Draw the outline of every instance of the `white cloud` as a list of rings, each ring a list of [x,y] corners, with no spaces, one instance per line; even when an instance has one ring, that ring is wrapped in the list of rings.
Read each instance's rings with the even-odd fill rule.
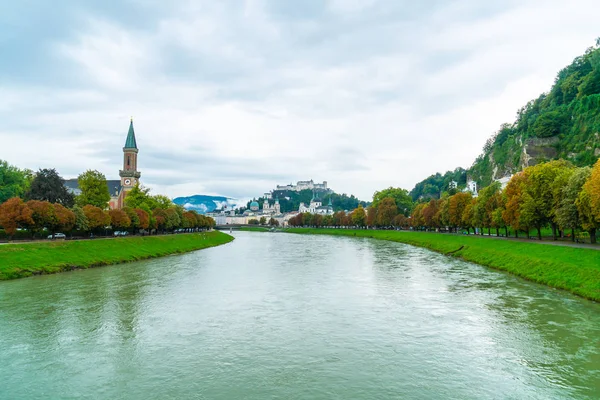
[[[557,72],[593,43],[598,4],[587,0],[569,2],[535,0],[491,5],[472,1],[456,1],[436,7],[390,1],[330,1],[322,13],[301,13],[304,4],[296,3],[284,11],[272,12],[273,2],[252,0],[239,7],[236,2],[188,2],[168,7],[157,2],[157,15],[141,27],[131,27],[105,16],[83,15],[74,26],[74,35],[47,44],[57,51],[57,68],[72,80],[58,89],[47,82],[5,83],[0,87],[0,157],[23,167],[35,168],[52,166],[70,177],[90,168],[99,169],[113,179],[118,172],[129,116],[133,114],[140,151],[140,166],[144,183],[155,190],[173,196],[201,193],[227,195],[240,198],[257,196],[276,185],[300,179],[327,180],[334,189],[368,199],[374,191],[391,185],[409,188],[431,173],[471,165],[486,139],[504,122],[512,122],[519,107],[549,88]]]

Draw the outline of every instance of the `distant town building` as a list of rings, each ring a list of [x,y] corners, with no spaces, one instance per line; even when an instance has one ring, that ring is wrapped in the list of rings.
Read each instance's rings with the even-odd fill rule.
[[[457,189],[458,185],[458,182],[457,182],[453,180],[449,182],[448,188],[449,190],[456,189]]]
[[[307,207],[304,203],[300,203],[299,210],[300,213],[306,213],[324,215],[333,215],[333,208],[332,204],[331,197],[329,198],[329,202],[327,206],[323,206],[321,201],[313,191],[313,197],[310,203]]]

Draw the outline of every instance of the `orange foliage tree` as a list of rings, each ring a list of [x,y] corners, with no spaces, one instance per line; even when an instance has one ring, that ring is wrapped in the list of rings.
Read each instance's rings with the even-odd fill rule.
[[[14,234],[15,234],[18,228],[24,228],[33,225],[34,221],[32,217],[32,210],[19,198],[15,197],[8,200],[0,205],[0,224],[11,239]]]

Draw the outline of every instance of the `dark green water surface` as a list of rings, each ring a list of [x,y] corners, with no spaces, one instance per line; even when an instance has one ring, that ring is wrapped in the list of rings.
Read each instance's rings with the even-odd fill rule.
[[[405,245],[365,239],[268,233],[234,233],[236,240],[227,245],[181,256],[0,283],[0,399],[570,399],[600,399],[600,305],[492,270]]]

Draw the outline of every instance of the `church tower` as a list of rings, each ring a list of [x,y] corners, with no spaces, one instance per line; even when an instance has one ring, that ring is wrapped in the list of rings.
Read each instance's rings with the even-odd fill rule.
[[[129,191],[137,184],[141,174],[137,169],[137,162],[138,150],[133,125],[132,118],[131,120],[127,137],[123,151],[124,155],[123,162],[123,169],[118,172],[121,178],[121,191],[119,196],[118,207],[121,208],[124,206],[124,199],[128,191]]]

